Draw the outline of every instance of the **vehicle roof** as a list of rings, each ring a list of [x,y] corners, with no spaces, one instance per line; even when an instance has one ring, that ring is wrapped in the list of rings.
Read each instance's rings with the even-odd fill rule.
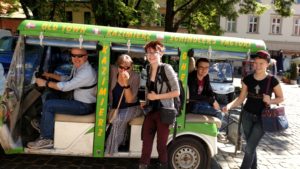
[[[102,26],[79,24],[71,23],[53,22],[39,21],[29,20],[25,20],[19,25],[18,29],[21,35],[33,36],[54,37],[79,39],[81,37],[85,40],[90,40],[99,41],[100,39],[103,41],[108,41],[118,43],[125,43],[129,42],[137,44],[144,44],[149,41],[154,40],[158,40],[162,41],[165,45],[180,46],[184,46],[187,48],[195,48],[208,49],[213,46],[212,50],[234,51],[237,52],[246,52],[251,51],[251,53],[260,50],[265,50],[266,48],[264,41],[260,40],[249,39],[232,37],[218,36],[204,35],[195,34],[179,33],[174,33],[157,31],[137,30],[139,29],[122,28]]]

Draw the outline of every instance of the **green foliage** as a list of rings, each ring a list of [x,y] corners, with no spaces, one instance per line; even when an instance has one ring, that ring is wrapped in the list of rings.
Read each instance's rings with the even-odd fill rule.
[[[274,3],[275,11],[282,16],[287,17],[292,15],[293,14],[293,10],[292,12],[291,7],[295,1],[293,0],[275,0],[275,5]]]
[[[160,21],[159,8],[158,3],[154,0],[105,0],[101,1],[95,0],[91,0],[92,8],[95,16],[96,24],[102,25],[106,25],[122,27],[127,27],[130,25],[140,25],[142,22],[147,23],[151,23]]]
[[[291,66],[290,79],[293,80],[297,80],[298,76],[297,68],[297,64],[296,63],[292,63]]]
[[[1,0],[0,7],[0,14],[9,14],[13,12],[17,11],[20,6],[17,2],[19,1],[17,0]]]
[[[256,0],[188,0],[190,1],[182,0],[167,0],[167,12],[165,22],[166,22],[165,31],[176,32],[181,24],[187,25],[189,32],[195,32],[196,29],[201,28],[205,33],[210,34],[214,34],[218,35],[223,33],[219,25],[219,17],[225,17],[231,19],[237,18],[239,14],[251,14],[260,15],[262,14],[271,7],[270,5],[261,3]],[[294,2],[294,0],[275,0],[274,8],[277,13],[283,16],[290,16],[292,13],[291,6]],[[238,4],[239,9],[235,8]]]

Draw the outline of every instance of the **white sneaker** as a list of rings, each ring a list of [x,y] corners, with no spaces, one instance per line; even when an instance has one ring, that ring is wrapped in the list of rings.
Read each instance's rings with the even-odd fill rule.
[[[54,144],[53,145],[53,140],[51,139],[45,139],[41,137],[39,137],[36,141],[32,142],[29,142],[27,145],[28,148],[33,149],[49,149],[53,148]]]

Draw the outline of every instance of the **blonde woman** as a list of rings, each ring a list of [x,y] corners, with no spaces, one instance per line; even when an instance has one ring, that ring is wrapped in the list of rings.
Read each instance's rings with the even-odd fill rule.
[[[137,96],[140,83],[140,75],[132,70],[133,62],[130,56],[125,54],[121,54],[117,59],[116,66],[112,66],[110,74],[109,104],[111,108],[117,108],[120,98],[121,100],[119,108],[119,112],[116,118],[112,122],[112,127],[109,133],[108,138],[106,144],[106,149],[105,153],[110,156],[117,152],[120,145],[124,140],[126,129],[129,121],[137,116],[141,115],[141,110],[138,98]],[[123,90],[124,92],[123,97],[122,94]]]

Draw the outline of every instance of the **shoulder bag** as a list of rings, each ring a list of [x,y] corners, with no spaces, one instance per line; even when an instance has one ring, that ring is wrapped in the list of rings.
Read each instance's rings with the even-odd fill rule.
[[[279,132],[284,130],[288,128],[288,122],[287,118],[285,114],[285,110],[283,106],[272,107],[272,108],[268,105],[267,104],[262,112],[261,117],[263,129],[266,132]],[[266,93],[268,93],[272,76],[268,76],[268,81]]]
[[[117,117],[119,110],[120,105],[123,97],[124,95],[124,88],[118,102],[117,108],[113,109],[110,110],[108,114],[108,123],[112,123],[115,118]]]

